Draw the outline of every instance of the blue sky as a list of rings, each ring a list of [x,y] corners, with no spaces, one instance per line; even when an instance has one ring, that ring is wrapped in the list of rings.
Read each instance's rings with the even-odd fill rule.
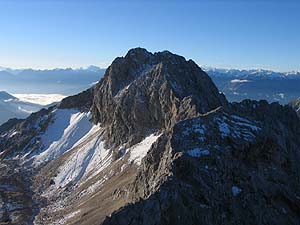
[[[94,65],[105,67],[116,57],[124,54],[131,48],[139,46],[144,47],[151,51],[160,51],[166,49],[192,59],[201,65],[229,68],[262,68],[282,71],[295,70],[300,70],[300,1],[294,0],[256,0],[252,1],[244,0],[171,1],[97,1],[89,0],[85,1],[73,0],[0,0],[0,66],[19,68],[29,67],[36,68],[75,67]]]

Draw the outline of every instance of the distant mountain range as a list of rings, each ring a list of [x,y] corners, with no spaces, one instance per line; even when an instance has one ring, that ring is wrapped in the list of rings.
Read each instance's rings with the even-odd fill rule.
[[[230,70],[222,69],[207,68],[203,70],[205,70],[211,77],[221,92],[223,92],[230,101],[240,101],[244,99],[252,99],[257,100],[264,99],[270,102],[279,102],[282,104],[286,104],[292,100],[298,98],[300,95],[300,72],[276,72],[268,70],[244,70],[228,69]]]
[[[259,100],[264,99],[270,102],[279,102],[282,104],[286,104],[295,99],[300,98],[300,72],[276,72],[262,69],[254,70],[222,69],[210,68],[202,68],[213,80],[220,91],[224,93],[229,101],[240,101],[247,99]],[[103,75],[106,70],[95,66],[90,66],[86,68],[74,69],[69,68],[63,69],[44,70],[22,69],[15,70],[13,69],[0,67],[0,89],[9,93],[34,94],[54,94],[71,95],[80,92],[89,88],[96,83]]]
[[[49,104],[60,101],[64,97],[87,89],[94,85],[103,75],[105,70],[95,66],[90,66],[86,68],[74,69],[69,68],[65,69],[42,70],[24,69],[15,69],[0,67],[0,125],[10,119],[15,118],[22,119],[39,110]]]
[[[0,90],[3,90],[9,93],[46,94],[53,93],[58,94],[69,95],[74,94],[81,91],[89,88],[97,81],[103,76],[105,70],[95,66],[91,66],[87,68],[73,69],[69,68],[63,69],[43,70],[23,69],[13,70],[14,69],[0,67]]]
[[[28,102],[22,101],[6,92],[2,91],[0,91],[0,125],[5,122],[9,119],[14,118],[25,118],[31,114],[33,112],[40,110],[43,106],[41,105]]]

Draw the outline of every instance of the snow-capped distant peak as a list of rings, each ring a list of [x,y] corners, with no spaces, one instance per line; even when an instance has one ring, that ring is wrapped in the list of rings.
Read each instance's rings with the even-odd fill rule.
[[[242,70],[238,69],[223,69],[207,67],[203,67],[203,70],[209,74],[210,76],[217,77],[230,77],[239,78],[256,79],[300,79],[300,73],[299,71],[281,72],[271,71],[273,70],[257,69]]]
[[[243,80],[239,79],[238,79],[234,79],[229,82],[234,83],[246,83],[251,81],[244,79]]]

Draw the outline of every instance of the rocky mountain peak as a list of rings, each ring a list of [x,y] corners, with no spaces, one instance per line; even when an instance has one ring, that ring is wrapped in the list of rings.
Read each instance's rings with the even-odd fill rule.
[[[92,110],[94,122],[110,126],[107,130],[108,140],[115,144],[120,144],[132,140],[138,140],[146,135],[149,131],[162,128],[167,129],[171,127],[174,123],[183,119],[190,118],[206,113],[219,107],[227,104],[225,97],[218,92],[218,90],[207,74],[200,69],[192,60],[186,61],[184,57],[173,54],[167,51],[155,53],[153,54],[141,48],[130,49],[125,57],[118,57],[107,70],[103,79],[95,86]]]
[[[134,61],[140,64],[140,63],[144,63],[153,64],[160,62],[167,62],[167,61],[175,63],[184,62],[187,60],[182,56],[180,56],[171,52],[167,50],[161,51],[163,52],[158,52],[152,53],[147,51],[146,49],[138,47],[139,48],[134,48],[129,50],[125,56],[126,59]]]
[[[153,54],[149,52],[146,49],[138,47],[136,48],[130,49],[127,53],[125,57],[125,58],[138,61],[145,61],[154,56],[153,55]]]

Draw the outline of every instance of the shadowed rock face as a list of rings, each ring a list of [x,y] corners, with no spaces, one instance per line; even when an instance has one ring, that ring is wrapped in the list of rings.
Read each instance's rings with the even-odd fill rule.
[[[262,109],[261,113],[244,112],[248,117],[240,117],[241,113],[237,110],[230,113],[219,111],[195,118],[182,121],[178,123],[155,144],[144,159],[134,183],[129,192],[134,203],[127,205],[107,218],[103,224],[107,225],[130,224],[219,224],[298,224],[300,209],[299,187],[300,169],[298,162],[300,155],[299,147],[300,123],[293,111],[278,105],[271,106],[260,102],[250,101],[249,105],[256,105]],[[256,120],[264,114],[272,118],[272,124],[262,119]],[[244,109],[245,102],[238,106]]]
[[[125,141],[138,141],[142,137],[150,130],[167,129],[173,126],[176,122],[186,118],[191,118],[203,113],[207,112],[227,104],[225,97],[219,93],[217,89],[209,77],[191,60],[187,61],[182,57],[171,53],[167,51],[153,54],[141,48],[137,48],[129,51],[125,57],[117,58],[107,70],[104,77],[95,88],[94,93],[94,100],[92,108],[93,120],[96,123],[107,124],[107,136],[110,141],[109,145],[117,145]]]
[[[7,124],[7,131],[1,131],[0,142],[0,158],[6,158],[7,171],[14,170],[17,176],[22,175],[19,171],[25,171],[29,178],[21,182],[32,186],[32,190],[22,189],[22,199],[16,198],[15,203],[35,197],[35,208],[32,213],[25,204],[20,213],[22,217],[25,208],[27,215],[23,218],[33,220],[38,224],[102,224],[123,225],[224,224],[228,225],[243,224],[299,224],[300,218],[300,119],[290,106],[282,106],[276,103],[269,104],[265,101],[256,101],[246,100],[239,103],[228,103],[224,96],[220,94],[210,78],[192,61],[166,51],[152,54],[141,48],[129,50],[125,57],[117,58],[107,70],[105,76],[95,87],[77,95],[65,99],[58,105],[31,115],[28,119]],[[53,138],[60,150],[53,158],[34,167],[30,163],[43,154],[44,141]],[[9,202],[6,194],[3,198],[2,216],[7,222],[11,218],[7,209]],[[138,163],[131,158],[142,153],[138,151],[146,151],[144,158]],[[47,133],[51,124],[59,130]],[[77,136],[79,130],[86,130],[85,136]],[[57,148],[48,148],[49,153],[56,153]],[[59,126],[58,121],[67,122],[64,126]],[[23,159],[26,163],[26,171],[23,166]],[[95,125],[89,123],[90,117]],[[59,115],[65,115],[60,121]],[[34,157],[27,161],[26,157]]]
[[[60,102],[62,103],[59,103],[58,108],[63,109],[77,108],[81,110],[82,111],[88,111],[92,105],[93,95],[93,88],[91,88],[87,90],[80,93],[76,95],[67,97]]]

